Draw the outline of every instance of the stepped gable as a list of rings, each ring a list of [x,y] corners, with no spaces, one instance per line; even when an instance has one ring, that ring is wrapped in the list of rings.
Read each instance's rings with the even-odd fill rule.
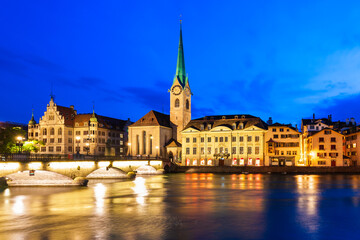
[[[72,108],[56,105],[56,108],[59,113],[64,117],[65,121],[65,125],[68,126],[73,126],[75,122],[76,114],[75,110]]]
[[[142,126],[162,126],[171,128],[170,115],[165,114],[152,110],[151,111],[137,121],[131,125],[131,127]]]
[[[96,119],[97,118],[99,125],[99,127],[107,128],[108,129],[112,129],[123,130],[127,122],[126,120],[123,120],[107,117],[96,114],[95,115]],[[88,123],[93,115],[93,114],[88,113],[90,114],[80,114],[76,115],[75,119],[75,123],[78,123],[78,126],[84,126],[84,123]]]
[[[196,129],[201,130],[201,125],[204,124],[204,131],[207,131],[207,124],[211,124],[211,128],[213,128],[219,126],[226,126],[232,129],[233,129],[233,125],[235,122],[236,126],[236,129],[240,129],[240,124],[242,123],[243,124],[243,128],[245,129],[252,126],[256,126],[263,129],[267,129],[267,124],[258,117],[246,114],[239,114],[237,115],[222,115],[206,116],[201,118],[195,119],[190,121],[185,128],[185,129],[191,127],[195,128]]]

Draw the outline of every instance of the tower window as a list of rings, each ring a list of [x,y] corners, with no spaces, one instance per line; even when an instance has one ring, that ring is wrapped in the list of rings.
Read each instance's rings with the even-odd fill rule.
[[[189,105],[189,100],[186,100],[186,109],[188,110],[190,106]]]
[[[180,106],[180,102],[179,99],[176,99],[175,102],[175,106],[176,108]]]

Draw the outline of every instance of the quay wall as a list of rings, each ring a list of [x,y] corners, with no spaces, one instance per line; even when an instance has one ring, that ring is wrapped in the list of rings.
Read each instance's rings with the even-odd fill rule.
[[[272,166],[252,167],[246,166],[242,167],[236,166],[177,166],[171,170],[175,173],[269,173],[282,174],[286,173],[287,174],[334,174],[338,173],[347,174],[360,174],[360,167],[357,166],[353,167],[308,167],[286,166],[283,167],[279,166]]]
[[[72,178],[79,177],[85,177],[92,172],[97,169],[104,167],[110,166],[118,168],[126,172],[135,171],[139,167],[148,164],[152,166],[157,169],[162,168],[162,160],[157,160],[139,159],[137,160],[70,160],[62,160],[40,161],[0,161],[0,177],[2,177],[12,173],[28,170],[45,170],[59,173],[67,176]]]

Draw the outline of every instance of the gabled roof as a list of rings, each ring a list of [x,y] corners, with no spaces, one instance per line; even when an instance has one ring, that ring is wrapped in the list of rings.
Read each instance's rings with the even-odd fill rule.
[[[254,126],[264,129],[267,129],[267,124],[258,117],[257,117],[250,115],[239,114],[237,115],[222,115],[206,116],[202,118],[195,119],[190,121],[184,129],[186,129],[192,127],[201,131],[207,131],[207,125],[210,124],[212,129],[218,126],[226,126],[232,129],[235,123],[235,129],[240,129],[240,125],[243,125],[243,129],[245,129],[249,127]],[[201,130],[201,125],[204,125],[204,130]]]
[[[56,105],[57,112],[58,110],[61,116],[62,115],[64,118],[66,127],[67,126],[73,126],[76,114],[74,109],[62,106]]]
[[[123,120],[107,117],[96,114],[95,115],[98,121],[100,127],[110,129],[120,130],[124,130],[125,127],[128,122],[127,120]],[[76,115],[75,119],[75,123],[78,123],[78,126],[84,126],[84,123],[88,123],[92,117],[94,115],[89,113],[90,114],[80,114]]]
[[[147,113],[147,114],[131,125],[130,126],[130,127],[143,126],[162,126],[171,128],[170,115],[165,114],[152,110],[151,111]]]
[[[329,126],[332,125],[332,121],[331,121],[327,118],[323,118],[319,119],[302,119],[302,124],[305,125],[314,125],[319,123],[319,121]]]
[[[319,134],[324,131],[327,130],[331,130],[331,131],[341,135],[344,135],[338,132],[333,129],[329,128],[323,128],[323,129],[317,132],[315,132],[310,136],[308,137],[313,137],[318,134]]]
[[[287,127],[292,129],[296,131],[300,131],[294,127],[290,124],[282,124],[277,122],[275,123],[267,126],[270,127]]]
[[[182,144],[180,143],[176,140],[172,138],[165,144],[165,147],[182,147]]]

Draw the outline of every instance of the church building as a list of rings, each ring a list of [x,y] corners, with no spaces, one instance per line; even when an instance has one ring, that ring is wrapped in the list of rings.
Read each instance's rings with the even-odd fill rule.
[[[165,114],[152,110],[133,124],[129,126],[129,150],[128,154],[134,156],[136,155],[141,156],[169,158],[174,161],[179,161],[181,158],[181,132],[190,121],[191,119],[191,98],[192,94],[189,83],[188,77],[185,70],[185,64],[182,34],[182,24],[180,20],[180,34],[176,72],[172,85],[169,91],[170,95],[170,115]]]

